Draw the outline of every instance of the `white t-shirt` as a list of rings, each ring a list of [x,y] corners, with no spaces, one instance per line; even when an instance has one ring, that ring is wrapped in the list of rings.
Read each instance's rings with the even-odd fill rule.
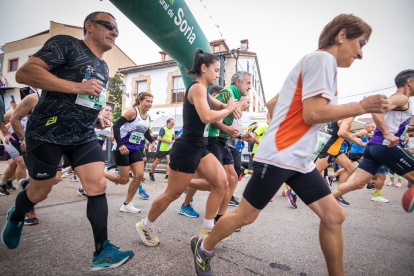
[[[312,171],[315,167],[314,163],[311,157],[315,151],[318,143],[318,132],[325,124],[308,125],[304,121],[302,113],[303,111],[303,100],[320,95],[329,100],[331,104],[337,104],[337,63],[335,57],[329,53],[324,51],[315,51],[302,58],[289,74],[280,92],[278,101],[275,107],[272,120],[267,132],[262,140],[254,157],[255,161],[269,164],[286,169],[293,170],[304,173]]]

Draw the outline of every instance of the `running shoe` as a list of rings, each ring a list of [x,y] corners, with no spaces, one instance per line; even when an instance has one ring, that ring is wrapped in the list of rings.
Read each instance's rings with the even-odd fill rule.
[[[199,217],[199,213],[198,213],[192,208],[191,204],[187,206],[182,205],[180,208],[179,213],[183,215],[188,217],[195,218]]]
[[[284,197],[286,197],[286,190],[283,190],[281,195]]]
[[[366,189],[369,190],[375,190],[375,184],[369,183],[368,185],[367,183]]]
[[[138,191],[140,192],[138,193],[141,198],[141,199],[146,200],[148,200],[149,196],[144,189],[142,191]]]
[[[1,191],[1,195],[10,195],[10,194],[7,190],[6,184],[2,185],[0,185]]]
[[[140,222],[136,224],[136,230],[137,232],[144,244],[151,247],[159,245],[160,241],[156,236],[154,233],[154,229],[152,227],[148,228],[144,228],[143,225],[144,220],[141,220]]]
[[[388,203],[389,201],[390,200],[383,198],[385,197],[379,196],[372,196],[371,199],[373,201],[385,203]]]
[[[397,183],[395,186],[398,188],[401,188],[402,186],[402,184],[401,183]]]
[[[7,180],[6,185],[7,190],[16,190],[16,189],[13,185],[11,180]]]
[[[168,182],[168,174],[164,179],[165,182]]]
[[[387,186],[391,186],[395,184],[394,183],[390,181],[387,185]]]
[[[143,182],[145,182],[145,178],[143,176],[142,181]]]
[[[208,229],[201,228],[200,236],[203,238],[205,238],[211,233],[212,229],[206,230]],[[231,237],[231,235],[221,240],[223,242],[224,242],[230,239]]]
[[[94,252],[93,259],[91,269],[92,271],[96,271],[109,268],[116,268],[124,264],[128,261],[133,258],[134,254],[132,251],[119,251],[120,248],[115,246],[111,244],[109,240],[106,240],[103,245],[103,249],[97,256]]]
[[[342,206],[345,207],[349,207],[350,205],[347,201],[346,202],[342,196],[341,196],[337,198],[336,197],[337,202]]]
[[[129,175],[132,180],[134,178],[132,173],[130,171]]]
[[[108,168],[106,166],[104,171],[106,172],[109,172]]]
[[[20,184],[22,188],[22,190],[25,190],[28,184],[29,184],[29,180],[27,179],[22,179],[24,180],[20,180]]]
[[[405,192],[402,198],[402,203],[403,209],[407,212],[413,212],[414,208],[414,187],[413,185],[410,189]]]
[[[136,208],[135,207],[131,201],[130,203],[126,205],[124,204],[123,203],[120,209],[121,212],[138,213],[142,212],[141,211],[140,209]]]
[[[151,181],[155,181],[154,173],[151,173],[150,171],[149,176],[149,177]]]
[[[296,195],[292,195],[291,191],[287,189],[285,193],[288,200],[289,205],[293,208],[295,209],[297,208],[296,199]]]
[[[211,258],[213,258],[215,254],[213,250],[210,254],[201,249],[201,245],[204,239],[202,238],[196,237],[192,237],[190,241],[190,245],[194,260],[194,265],[196,273],[199,276],[212,276],[211,265],[210,267]]]
[[[15,211],[15,207],[11,207],[8,212],[7,214],[6,223],[3,229],[1,237],[2,243],[9,249],[14,249],[18,247],[20,243],[21,236],[24,223],[23,221],[19,222],[11,221],[11,217],[14,211]]]
[[[83,198],[87,197],[87,195],[83,188],[80,187],[77,191],[78,195]]]
[[[28,213],[25,214],[24,225],[35,225],[39,224],[39,220],[37,219],[36,214],[34,209],[30,209]]]
[[[77,176],[72,174],[71,176],[70,174],[70,181],[75,182],[79,182],[78,178],[77,177]]]
[[[245,175],[245,173],[243,169],[239,177],[239,181],[243,181],[242,180]]]
[[[333,180],[333,176],[327,176],[326,179],[327,183],[331,188],[332,186]]]
[[[235,206],[235,207],[239,206],[240,203],[238,199],[233,196],[232,197],[228,205],[229,206]]]
[[[66,177],[66,174],[64,173],[62,173],[61,178],[62,179]]]

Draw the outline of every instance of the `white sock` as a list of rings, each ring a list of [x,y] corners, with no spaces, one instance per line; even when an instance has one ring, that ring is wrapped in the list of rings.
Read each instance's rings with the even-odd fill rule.
[[[204,219],[204,222],[202,228],[206,230],[209,230],[213,228],[214,226],[214,219]]]
[[[146,217],[143,222],[143,226],[144,228],[148,228],[153,227],[154,223],[155,222],[150,222],[147,217]]]
[[[203,251],[209,254],[210,254],[214,251],[208,251],[204,248],[203,243],[204,245],[204,240],[203,240],[200,247],[202,250]]]
[[[62,169],[62,173],[66,173],[69,172],[69,167]]]

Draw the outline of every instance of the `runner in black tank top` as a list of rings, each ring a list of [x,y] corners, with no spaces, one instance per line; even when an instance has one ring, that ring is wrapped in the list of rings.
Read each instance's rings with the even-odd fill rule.
[[[196,53],[192,70],[189,73],[197,76],[197,80],[190,84],[184,97],[183,114],[184,123],[182,136],[176,141],[172,147],[170,155],[170,172],[167,190],[157,198],[152,205],[147,218],[136,224],[136,229],[144,244],[148,246],[157,246],[160,241],[154,234],[152,228],[155,221],[168,207],[173,202],[186,190],[196,170],[201,174],[206,177],[209,182],[215,185],[212,190],[206,204],[207,208],[204,223],[202,227],[202,232],[209,232],[214,225],[214,218],[226,192],[228,184],[226,174],[224,168],[215,157],[206,150],[209,124],[220,120],[232,113],[237,117],[240,117],[239,113],[238,104],[231,100],[228,105],[223,104],[207,94],[207,86],[214,85],[219,76],[220,65],[217,58],[212,54],[204,53],[200,48]]]

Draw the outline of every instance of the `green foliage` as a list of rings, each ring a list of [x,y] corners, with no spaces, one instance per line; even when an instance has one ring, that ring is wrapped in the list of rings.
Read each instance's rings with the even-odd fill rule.
[[[108,101],[115,104],[115,107],[113,111],[113,122],[116,122],[117,118],[118,120],[122,113],[122,95],[123,91],[121,90],[120,86],[123,82],[120,75],[118,73],[116,74],[115,74],[113,78],[111,78],[112,85],[108,87]]]

